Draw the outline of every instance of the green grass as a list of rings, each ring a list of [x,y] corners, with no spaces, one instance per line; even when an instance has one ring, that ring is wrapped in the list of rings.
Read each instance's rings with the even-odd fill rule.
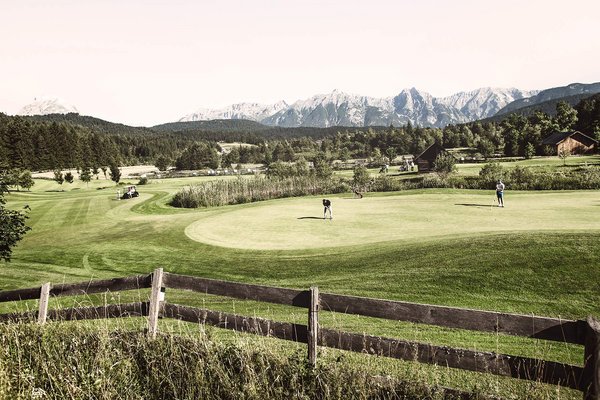
[[[583,156],[570,156],[564,162],[556,156],[546,157],[535,157],[531,159],[524,159],[516,161],[506,162],[500,163],[505,169],[512,169],[517,166],[528,167],[540,171],[554,171],[594,165],[600,165],[600,155],[585,155]],[[456,163],[458,174],[466,176],[477,176],[485,163]],[[399,166],[390,166],[387,176],[392,176],[398,179],[410,179],[419,175],[415,172],[407,171],[399,172]],[[335,174],[344,177],[349,178],[353,177],[353,169],[335,171]],[[368,168],[369,174],[373,177],[379,176],[379,168]]]
[[[564,162],[556,156],[548,157],[535,157],[531,159],[527,159],[511,162],[502,162],[501,165],[507,169],[511,169],[517,166],[528,167],[536,170],[551,171],[593,165],[600,165],[600,156],[596,155],[588,155],[584,156],[572,156],[567,158]],[[478,175],[479,171],[484,164],[485,163],[466,163],[464,164],[457,164],[458,172],[462,175],[473,176]]]
[[[180,187],[210,178],[159,179],[139,188],[140,198],[116,201],[116,188],[103,181],[94,181],[87,187],[78,183],[59,193],[55,182],[38,180],[31,192],[11,193],[7,198],[11,207],[31,206],[30,231],[15,250],[12,262],[0,265],[0,289],[31,287],[46,282],[68,282],[150,272],[159,266],[170,272],[253,283],[299,288],[319,285],[320,291],[434,304],[578,319],[600,314],[600,226],[597,216],[600,205],[600,194],[591,191],[553,192],[506,192],[507,209],[492,208],[492,192],[456,190],[426,190],[368,196],[358,201],[347,195],[333,196],[334,220],[304,219],[300,217],[322,217],[321,197],[289,199],[203,210],[180,210],[165,205]],[[433,327],[323,312],[322,325],[345,330],[511,354],[538,357],[581,365],[582,347]],[[306,314],[302,309],[198,295],[187,292],[168,291],[169,301],[305,324]],[[130,301],[145,298],[147,292],[118,294],[107,301]],[[461,383],[470,388],[482,379],[497,383],[497,378],[475,374]],[[97,296],[89,299],[56,299],[51,305],[71,306],[73,301],[101,302]],[[0,305],[0,312],[15,311],[16,303]],[[456,372],[450,371],[444,382],[457,382]]]

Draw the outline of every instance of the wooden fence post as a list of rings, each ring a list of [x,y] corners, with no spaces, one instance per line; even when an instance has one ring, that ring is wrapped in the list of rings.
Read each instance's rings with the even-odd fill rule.
[[[163,272],[163,268],[158,268],[154,270],[152,277],[152,283],[149,307],[148,320],[148,334],[151,339],[155,339],[158,329],[158,320],[160,308],[160,302],[164,300],[164,293],[162,292]]]
[[[584,372],[584,400],[600,400],[600,321],[591,316],[587,317],[587,325],[585,341]]]
[[[309,316],[308,321],[308,359],[310,364],[314,366],[316,364],[317,354],[317,350],[319,326],[318,320],[319,300],[319,291],[318,287],[311,287],[310,290]]]
[[[51,285],[50,283],[45,283],[41,286],[39,302],[38,317],[38,324],[45,324],[47,317],[48,305],[49,301],[49,297]]]

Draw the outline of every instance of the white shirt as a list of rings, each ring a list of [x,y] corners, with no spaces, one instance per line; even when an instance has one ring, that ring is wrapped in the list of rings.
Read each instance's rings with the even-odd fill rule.
[[[501,182],[496,185],[496,191],[502,192],[504,190],[505,186],[502,182]]]

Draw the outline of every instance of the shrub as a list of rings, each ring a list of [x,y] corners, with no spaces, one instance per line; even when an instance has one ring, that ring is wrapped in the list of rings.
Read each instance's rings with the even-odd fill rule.
[[[489,163],[486,163],[482,168],[479,173],[480,181],[483,187],[481,188],[489,188],[493,187],[497,180],[505,178],[505,171],[503,167],[497,162],[493,162]]]
[[[162,155],[161,155],[156,159],[155,164],[156,168],[160,170],[158,171],[165,171],[167,170],[169,165],[171,162],[169,159]]]
[[[450,154],[440,153],[434,161],[433,166],[433,170],[440,176],[444,178],[453,173],[457,171],[456,163],[456,159]]]
[[[353,185],[359,190],[367,190],[367,187],[370,181],[370,176],[368,171],[366,167],[361,165],[359,165],[354,168],[353,177]]]
[[[293,164],[280,161],[275,161],[277,162],[270,163],[267,168],[266,173],[267,177],[286,178],[296,176],[298,175],[296,168]]]

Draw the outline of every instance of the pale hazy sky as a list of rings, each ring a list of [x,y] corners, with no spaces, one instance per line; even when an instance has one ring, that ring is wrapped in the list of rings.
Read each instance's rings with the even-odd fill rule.
[[[0,111],[13,114],[36,97],[58,97],[77,107],[82,114],[134,125],[151,125],[175,120],[201,107],[216,108],[239,102],[271,103],[281,100],[291,102],[336,89],[352,93],[381,97],[396,96],[403,88],[414,87],[440,97],[485,86],[540,89],[577,82],[588,83],[600,81],[600,0],[493,0],[363,0],[237,0],[0,0]]]

